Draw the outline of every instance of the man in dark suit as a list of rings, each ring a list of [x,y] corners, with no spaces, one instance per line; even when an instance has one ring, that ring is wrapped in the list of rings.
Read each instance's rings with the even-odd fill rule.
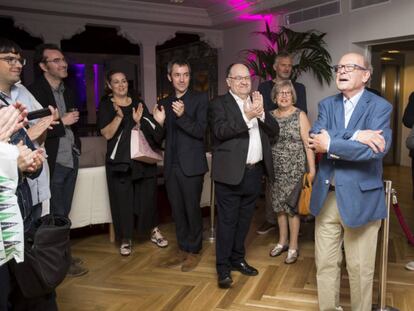
[[[404,111],[403,117],[402,121],[405,126],[410,129],[414,126],[414,92],[412,92],[409,97],[408,103]],[[409,155],[412,159],[411,161],[412,167],[412,176],[413,192],[412,194],[414,199],[414,150],[410,150]]]
[[[405,126],[411,129],[414,125],[414,92],[412,92],[409,97],[409,100],[404,112],[402,121]],[[413,186],[412,194],[413,198],[414,198],[414,149],[410,149],[409,151],[409,155],[411,158],[412,184]],[[409,270],[414,271],[414,261],[409,261],[405,267]]]
[[[350,285],[351,309],[355,311],[372,310],[372,291],[378,233],[381,223],[380,219],[387,217],[382,176],[382,160],[391,146],[390,119],[393,107],[384,99],[364,89],[369,80],[372,68],[362,55],[355,53],[344,54],[335,67],[337,88],[341,93],[324,99],[319,104],[318,118],[312,127],[309,147],[323,155],[319,164],[319,169],[315,179],[311,199],[311,212],[316,217],[315,228],[315,258],[317,270],[318,299],[320,310],[343,310],[339,305],[339,296],[342,255],[341,246],[343,242]]]
[[[207,124],[208,95],[189,90],[191,69],[189,63],[183,60],[173,60],[168,63],[168,78],[174,89],[174,94],[160,101],[157,109],[154,110],[154,118],[162,126],[165,120],[166,143],[164,161],[164,174],[168,196],[172,209],[174,219],[176,223],[176,234],[178,246],[178,251],[165,265],[172,267],[181,265],[181,270],[185,272],[193,270],[197,265],[200,258],[199,254],[202,248],[202,218],[200,206],[200,200],[204,175],[208,170],[204,140]]]
[[[277,81],[289,80],[292,74],[293,60],[292,55],[281,51],[275,58],[273,68],[275,71],[276,75],[274,79],[263,82],[258,86],[258,91],[262,94],[264,103],[264,109],[268,112],[277,108],[277,104],[273,102],[271,95],[272,89]],[[272,208],[269,196],[266,191],[265,220],[263,224],[258,227],[257,234],[265,234],[272,230],[274,230],[276,226],[276,216]],[[306,90],[304,85],[297,82],[292,82],[297,96],[297,100],[295,106],[307,113]]]
[[[40,104],[44,107],[52,106],[58,110],[59,116],[59,124],[55,125],[52,129],[48,130],[45,144],[45,148],[48,155],[48,162],[50,170],[50,188],[51,192],[50,209],[50,213],[56,215],[62,215],[68,217],[71,207],[77,176],[80,151],[80,141],[76,131],[76,124],[79,119],[79,112],[77,111],[76,98],[73,92],[65,85],[63,81],[67,76],[68,64],[62,52],[56,45],[50,44],[42,44],[35,49],[34,61],[39,67],[43,74],[32,84],[28,88]],[[81,266],[82,261],[78,258],[74,258],[68,274],[74,276],[81,276],[89,271]]]
[[[267,174],[269,178],[273,180],[273,170],[269,137],[274,139],[278,136],[279,128],[277,121],[263,108],[263,99],[259,92],[254,92],[250,98],[251,84],[249,69],[241,63],[229,66],[226,77],[227,84],[230,89],[228,93],[215,99],[210,106],[210,123],[213,135],[213,146],[212,177],[215,182],[215,189],[218,215],[216,245],[216,265],[218,276],[218,285],[222,288],[230,288],[232,281],[230,270],[236,270],[248,276],[256,276],[259,272],[247,263],[245,257],[245,240],[254,211],[255,203],[260,193],[263,173]]]

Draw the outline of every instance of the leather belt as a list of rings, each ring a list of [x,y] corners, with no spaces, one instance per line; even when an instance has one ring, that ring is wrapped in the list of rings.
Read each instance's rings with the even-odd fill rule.
[[[245,168],[248,170],[254,169],[258,167],[262,164],[262,161],[259,161],[259,162],[252,164],[246,164]]]

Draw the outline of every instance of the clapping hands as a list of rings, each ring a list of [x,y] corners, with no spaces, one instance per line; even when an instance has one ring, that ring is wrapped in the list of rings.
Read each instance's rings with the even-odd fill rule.
[[[138,124],[139,124],[142,117],[144,108],[142,103],[139,103],[137,109],[133,108],[133,118],[137,125]]]
[[[27,113],[26,107],[22,104],[16,101],[16,103],[7,107],[1,109],[0,118],[0,141],[7,142],[13,133],[24,127],[27,122],[26,116],[28,112]]]
[[[259,118],[263,116],[264,111],[263,100],[263,96],[258,91],[254,91],[252,94],[252,103],[253,104],[249,105],[245,101],[243,108],[245,114],[249,121],[250,120],[254,118]]]
[[[172,101],[172,108],[177,117],[181,117],[184,114],[185,108],[184,104],[182,100]]]
[[[153,111],[153,116],[155,120],[156,120],[159,125],[163,126],[163,125],[165,121],[166,116],[164,106],[160,105],[155,105]]]

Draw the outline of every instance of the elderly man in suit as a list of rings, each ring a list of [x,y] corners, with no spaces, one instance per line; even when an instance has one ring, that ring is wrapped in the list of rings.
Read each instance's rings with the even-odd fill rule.
[[[277,122],[269,113],[264,111],[263,99],[259,92],[255,92],[250,97],[251,83],[249,71],[245,65],[239,63],[230,65],[226,73],[226,81],[229,88],[229,92],[213,101],[210,106],[210,122],[213,138],[212,176],[215,182],[218,217],[216,243],[216,267],[218,275],[218,285],[222,288],[230,288],[232,281],[230,270],[236,270],[248,276],[256,276],[259,272],[247,263],[245,257],[245,240],[253,214],[256,200],[260,194],[262,177],[265,172],[272,180],[273,172],[269,137],[274,138],[279,134],[279,127]]]
[[[390,116],[393,108],[386,100],[366,90],[365,86],[371,76],[371,66],[361,54],[350,53],[343,56],[335,67],[337,87],[341,93],[320,101],[318,118],[312,127],[308,146],[319,153],[323,154],[315,181],[311,201],[311,213],[316,216],[315,233],[315,251],[319,306],[320,310],[343,310],[339,305],[340,271],[342,259],[341,243],[344,242],[344,246],[351,291],[351,307],[353,311],[362,311],[371,310],[373,280],[378,231],[380,227],[380,220],[387,217],[382,177],[382,160],[389,149],[391,141]]]

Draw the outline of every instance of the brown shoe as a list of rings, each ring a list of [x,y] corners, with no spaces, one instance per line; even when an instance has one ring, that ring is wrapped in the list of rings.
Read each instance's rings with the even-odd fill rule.
[[[196,268],[200,260],[200,255],[198,254],[189,253],[182,265],[181,270],[183,272],[187,272],[191,271]]]
[[[256,233],[260,235],[264,235],[268,233],[276,228],[276,224],[272,224],[266,221],[257,229]]]
[[[78,277],[84,275],[88,273],[88,269],[83,267],[79,265],[71,264],[69,269],[67,273],[67,276],[74,277]]]
[[[187,256],[187,253],[179,249],[176,253],[165,262],[165,266],[169,268],[174,268],[179,266],[182,265],[185,260]]]

